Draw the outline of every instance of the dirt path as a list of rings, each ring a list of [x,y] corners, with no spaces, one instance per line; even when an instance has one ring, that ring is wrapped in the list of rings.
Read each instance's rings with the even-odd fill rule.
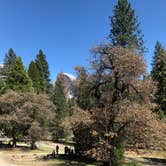
[[[16,166],[12,164],[10,164],[4,160],[2,156],[4,155],[2,154],[4,153],[0,152],[0,166]]]

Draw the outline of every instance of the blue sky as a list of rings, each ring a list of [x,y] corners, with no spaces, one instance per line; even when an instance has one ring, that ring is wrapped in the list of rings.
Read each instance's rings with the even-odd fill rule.
[[[51,78],[54,80],[58,72],[67,72],[75,75],[74,66],[79,65],[83,65],[87,66],[90,55],[90,49],[96,45],[106,41],[110,30],[108,17],[112,15],[113,6],[117,3],[117,0],[0,0],[0,63],[3,62],[4,55],[11,47],[15,50],[16,54],[22,56],[25,65],[28,66],[30,61],[34,59],[40,48],[43,50],[49,63],[51,74]],[[166,2],[165,0],[130,0],[132,6],[135,10],[141,24],[141,28],[146,42],[145,44],[148,49],[148,52],[145,56],[148,66],[148,72],[151,68],[151,59],[153,55],[154,47],[156,40],[159,40],[162,44],[166,46],[166,14],[165,10]]]

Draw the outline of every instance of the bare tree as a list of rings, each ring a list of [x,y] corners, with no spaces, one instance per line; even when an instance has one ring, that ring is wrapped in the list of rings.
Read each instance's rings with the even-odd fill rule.
[[[134,147],[142,147],[149,148],[164,147],[166,132],[166,127],[165,120],[160,120],[157,115],[152,112],[156,105],[153,102],[153,95],[155,91],[155,83],[150,78],[144,80],[142,79],[143,75],[146,75],[146,65],[144,59],[136,52],[120,47],[114,47],[107,45],[97,46],[93,51],[94,53],[94,58],[91,62],[91,69],[83,82],[80,76],[77,80],[76,89],[83,90],[78,94],[84,94],[84,96],[90,97],[89,103],[91,107],[87,107],[87,109],[74,108],[73,115],[70,119],[71,126],[76,133],[85,129],[89,131],[84,135],[91,145],[87,148],[84,149],[84,153],[90,155],[98,160],[101,160],[107,162],[111,165],[115,165],[116,155],[115,153],[119,143],[129,144]],[[85,86],[86,88],[80,88],[80,86]]]

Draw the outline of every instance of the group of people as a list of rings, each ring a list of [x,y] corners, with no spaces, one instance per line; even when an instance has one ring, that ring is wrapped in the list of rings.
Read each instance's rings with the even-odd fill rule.
[[[64,149],[64,154],[67,155],[74,155],[74,149],[70,147],[65,146]],[[55,150],[52,151],[52,156],[54,157],[59,154],[59,146],[57,145],[55,149]]]
[[[65,146],[64,149],[65,156],[66,155],[74,155],[74,149],[70,147]]]

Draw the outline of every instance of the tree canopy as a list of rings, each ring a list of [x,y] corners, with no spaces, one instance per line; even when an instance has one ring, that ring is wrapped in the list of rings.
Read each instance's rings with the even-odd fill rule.
[[[18,57],[15,61],[9,73],[6,81],[7,87],[8,89],[24,91],[31,91],[32,89],[32,82],[28,75],[28,74],[23,64],[22,59],[21,57]]]
[[[50,75],[49,66],[47,60],[46,61],[46,56],[41,49],[40,49],[38,54],[37,54],[35,62],[39,72],[40,83],[40,87],[41,91],[45,91],[48,92],[50,87],[50,77],[49,79]]]
[[[14,64],[17,57],[13,49],[11,47],[8,52],[8,53],[5,54],[4,63],[3,69],[3,73],[4,75],[8,75],[10,71],[12,68],[12,67]]]
[[[133,8],[132,10],[131,4],[127,1],[129,0],[118,0],[117,6],[116,4],[113,11],[113,16],[110,17],[110,28],[111,26],[109,37],[113,45],[120,46],[124,47],[137,49],[143,51],[145,50],[144,46],[143,35],[141,34],[140,25],[138,21],[138,19],[135,15],[135,12]]]
[[[153,98],[155,87],[155,83],[150,79],[142,80],[140,77],[146,73],[146,66],[143,57],[123,47],[113,47],[109,45],[103,45],[95,48],[94,51],[95,56],[91,63],[91,70],[84,81],[83,81],[81,76],[77,81],[82,85],[87,87],[88,91],[84,91],[84,89],[80,89],[82,94],[90,95],[91,101],[91,109],[84,109],[76,108],[74,111],[70,121],[74,132],[85,131],[87,141],[84,148],[82,143],[82,153],[89,154],[99,160],[108,161],[115,165],[116,149],[118,148],[120,141],[117,145],[117,140],[122,139],[121,141],[128,144],[130,141],[130,146],[144,147],[148,148],[160,147],[164,146],[165,141],[163,136],[165,135],[166,129],[165,123],[161,121],[157,115],[151,111],[155,106],[153,102]],[[88,142],[90,146],[86,146]]]
[[[42,89],[40,85],[41,85],[40,82],[40,78],[39,69],[37,67],[35,62],[33,61],[32,60],[29,66],[28,73],[28,74],[32,81],[33,85],[34,91],[38,93],[41,92],[41,88]]]
[[[46,123],[51,123],[54,113],[54,106],[52,102],[50,101],[48,96],[43,94],[38,94],[30,92],[22,92],[8,91],[8,92],[0,96],[0,128],[7,137],[12,138],[13,138],[13,146],[15,146],[17,141],[22,140],[28,141],[32,143],[31,144],[32,148],[34,148],[34,144],[37,140],[42,139],[48,137],[47,133],[46,133],[48,129]]]
[[[64,118],[69,116],[69,107],[66,96],[65,95],[64,89],[60,78],[58,77],[55,83],[53,95],[52,99],[54,104],[56,108],[55,109],[56,115],[54,120],[55,120],[54,124],[53,125],[53,136],[56,141],[57,139],[65,137],[65,134],[63,128],[61,126],[62,121],[63,123]]]

